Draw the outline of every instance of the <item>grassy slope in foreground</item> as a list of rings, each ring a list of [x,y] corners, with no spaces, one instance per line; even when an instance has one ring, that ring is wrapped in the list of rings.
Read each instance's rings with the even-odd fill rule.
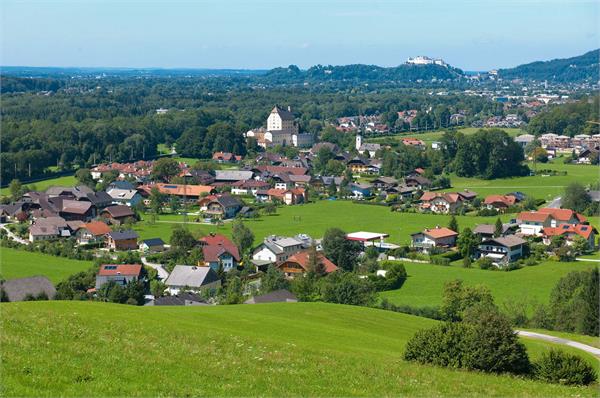
[[[86,270],[91,266],[91,262],[87,261],[81,261],[39,253],[1,247],[0,250],[0,276],[6,279],[19,278],[40,275],[46,276],[55,284],[61,281],[67,277],[78,272]]]
[[[404,262],[409,277],[400,289],[381,293],[381,298],[385,297],[392,303],[401,305],[422,306],[433,306],[441,304],[443,286],[445,282],[461,278],[467,285],[483,284],[489,287],[497,304],[514,301],[530,303],[534,300],[538,302],[548,302],[551,291],[558,280],[571,271],[580,271],[592,268],[599,265],[595,263],[580,262],[564,263],[547,261],[535,266],[531,266],[508,272],[500,271],[481,270],[476,268],[467,269],[460,267],[454,267]]]
[[[3,396],[131,396],[180,395],[243,396],[253,395],[352,396],[414,395],[475,396],[595,396],[596,388],[573,388],[536,382],[524,379],[417,365],[400,360],[405,343],[417,330],[435,324],[432,320],[368,308],[312,303],[203,307],[136,307],[84,302],[31,302],[1,304]],[[531,355],[535,355],[545,348],[536,341]]]

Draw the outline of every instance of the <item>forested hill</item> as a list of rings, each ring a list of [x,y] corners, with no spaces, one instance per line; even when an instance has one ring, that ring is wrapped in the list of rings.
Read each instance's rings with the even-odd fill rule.
[[[520,78],[530,80],[570,83],[575,82],[592,81],[598,81],[600,72],[599,65],[600,53],[600,49],[596,49],[579,56],[563,59],[556,59],[548,61],[538,61],[508,69],[503,69],[499,70],[499,75],[505,79],[511,79]]]
[[[300,70],[296,65],[291,65],[286,68],[282,67],[270,70],[263,78],[272,82],[283,83],[345,81],[378,82],[387,82],[391,81],[402,82],[414,82],[418,80],[428,81],[433,79],[440,80],[456,79],[462,77],[464,74],[462,70],[448,66],[448,67],[437,65],[413,65],[405,64],[394,67],[387,68],[374,65],[354,64],[355,65],[332,66],[315,65],[307,70]]]

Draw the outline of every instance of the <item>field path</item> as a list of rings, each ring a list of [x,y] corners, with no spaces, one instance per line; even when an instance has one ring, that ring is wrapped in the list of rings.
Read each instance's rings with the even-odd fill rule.
[[[571,340],[566,339],[544,334],[533,332],[517,330],[517,334],[520,336],[536,339],[548,341],[554,343],[566,345],[575,348],[582,350],[591,354],[600,359],[600,349],[584,344]]]

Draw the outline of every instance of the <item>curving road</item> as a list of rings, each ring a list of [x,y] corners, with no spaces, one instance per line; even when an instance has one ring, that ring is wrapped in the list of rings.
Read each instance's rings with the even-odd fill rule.
[[[515,330],[519,336],[548,341],[553,343],[566,345],[575,348],[582,350],[600,359],[600,349],[581,343],[571,340],[566,339],[544,334],[533,332],[519,330]]]

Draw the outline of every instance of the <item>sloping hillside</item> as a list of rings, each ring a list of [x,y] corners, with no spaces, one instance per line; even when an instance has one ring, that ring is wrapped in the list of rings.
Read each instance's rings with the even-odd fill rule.
[[[540,383],[514,377],[489,375],[416,365],[402,361],[401,357],[405,343],[418,329],[430,326],[435,321],[373,309],[326,304],[285,304],[179,308],[141,307],[83,302],[30,302],[1,304],[2,396],[210,396],[291,396],[381,396],[385,395],[504,396],[595,396],[596,388],[574,388]],[[534,354],[545,348],[540,343],[528,344]]]
[[[596,49],[579,56],[563,59],[556,59],[548,61],[538,61],[522,65],[509,69],[503,69],[499,70],[500,76],[505,79],[511,79],[518,78],[541,81],[546,80],[556,82],[565,82],[598,81],[600,70],[599,66],[600,50]]]

